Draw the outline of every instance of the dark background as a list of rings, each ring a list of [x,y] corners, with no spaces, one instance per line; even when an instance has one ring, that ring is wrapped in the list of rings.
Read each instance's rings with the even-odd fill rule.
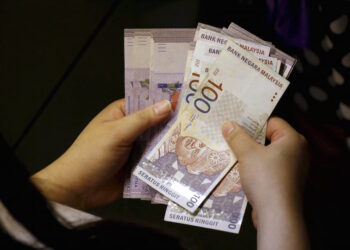
[[[0,4],[0,132],[20,160],[34,173],[47,165],[63,153],[92,118],[109,103],[124,96],[123,28],[146,28],[195,27],[198,21],[220,27],[227,26],[232,21],[264,39],[272,42],[298,59],[298,64],[290,78],[292,83],[275,112],[287,120],[308,139],[311,153],[311,167],[306,189],[305,202],[305,214],[313,249],[338,249],[348,244],[345,235],[347,212],[345,204],[347,200],[347,169],[350,165],[349,155],[350,139],[350,111],[349,68],[340,63],[343,56],[349,52],[349,1],[311,1],[308,12],[309,22],[300,22],[299,5],[308,1],[293,1],[288,8],[290,14],[279,19],[267,9],[266,2],[289,2],[285,1],[212,1],[148,1],[126,0],[122,1],[102,0],[50,1],[38,0],[32,1],[2,0]],[[256,249],[256,232],[252,225],[249,206],[246,213],[240,234],[236,235],[193,227],[163,222],[164,206],[136,200],[120,200],[106,207],[90,211],[105,218],[113,218],[153,226],[179,237],[185,246],[191,249]],[[330,28],[330,23],[345,14],[347,22],[345,30],[339,34]],[[306,27],[310,27],[305,37],[298,36],[300,42],[290,43],[293,34]],[[326,49],[321,45],[326,36],[331,40],[332,48]],[[292,28],[281,33],[278,28],[289,22]],[[343,81],[335,74],[334,69],[343,77]]]

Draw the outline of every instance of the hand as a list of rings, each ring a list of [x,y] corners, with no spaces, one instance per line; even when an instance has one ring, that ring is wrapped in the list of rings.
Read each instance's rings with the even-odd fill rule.
[[[308,167],[308,163],[307,144],[305,138],[297,132],[287,123],[283,120],[278,118],[272,118],[268,121],[267,128],[267,137],[271,143],[266,146],[257,143],[241,128],[235,123],[227,122],[223,124],[223,134],[228,143],[238,160],[242,186],[254,210],[257,219],[258,237],[258,247],[264,249],[306,249],[308,244],[302,213],[302,192]]]
[[[108,106],[93,119],[81,133],[69,149],[59,158],[51,164],[33,176],[32,179],[44,195],[48,199],[79,208],[88,208],[106,204],[111,202],[121,196],[123,189],[123,179],[124,177],[122,169],[127,160],[132,147],[132,144],[145,130],[158,124],[166,118],[170,112],[171,104],[166,100],[125,117],[125,104],[124,100],[118,100]]]

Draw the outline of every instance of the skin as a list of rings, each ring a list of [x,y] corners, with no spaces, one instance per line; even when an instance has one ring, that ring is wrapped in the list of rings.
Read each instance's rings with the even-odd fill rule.
[[[302,214],[302,201],[301,196],[307,168],[306,140],[283,120],[278,118],[271,118],[268,123],[267,130],[267,138],[272,142],[267,146],[259,145],[235,123],[227,122],[223,125],[223,134],[239,162],[242,186],[254,210],[253,219],[258,231],[258,249],[308,249],[308,240]],[[129,156],[133,143],[143,132],[165,120],[170,112],[171,106],[168,101],[157,104],[125,117],[125,100],[118,100],[107,107],[96,116],[81,133],[69,149],[59,158],[48,166],[31,177],[32,180],[47,199],[83,209],[104,205],[122,197],[124,175],[127,170],[123,168]]]
[[[121,197],[123,189],[123,183],[125,171],[123,168],[127,160],[131,150],[133,142],[145,131],[149,128],[155,126],[165,119],[170,112],[170,103],[167,101],[159,105],[164,107],[163,113],[156,114],[157,104],[125,117],[125,104],[124,100],[118,100],[109,105],[94,118],[81,133],[68,150],[62,156],[39,172],[32,176],[32,180],[44,195],[48,199],[72,206],[78,208],[83,209],[105,205]]]
[[[309,249],[307,234],[303,218],[302,207],[302,192],[308,167],[308,163],[307,144],[305,138],[296,131],[287,123],[283,120],[279,118],[272,118],[268,121],[267,130],[267,138],[272,142],[266,146],[258,144],[241,128],[236,124],[232,122],[227,122],[223,124],[223,134],[228,144],[234,153],[238,160],[242,186],[254,211],[253,217],[258,231],[258,249]]]

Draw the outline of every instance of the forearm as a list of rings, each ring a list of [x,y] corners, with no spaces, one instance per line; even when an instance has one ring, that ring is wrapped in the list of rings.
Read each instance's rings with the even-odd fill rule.
[[[276,249],[292,250],[297,249],[301,250],[310,249],[306,230],[303,218],[302,207],[291,202],[284,202],[277,205],[265,207],[258,212],[258,249],[263,250],[267,249],[272,250]]]

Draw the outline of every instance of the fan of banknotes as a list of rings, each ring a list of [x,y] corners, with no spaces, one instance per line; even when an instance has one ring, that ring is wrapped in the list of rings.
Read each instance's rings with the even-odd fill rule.
[[[239,124],[259,143],[264,143],[266,129],[265,125],[268,118],[289,84],[288,78],[295,64],[296,60],[275,47],[272,43],[263,40],[233,23],[222,29],[199,23],[196,29],[124,29],[125,76],[125,91],[126,109],[128,114],[165,99],[170,100],[172,112],[168,121],[142,135],[136,143],[130,162],[132,171],[125,183],[123,198],[148,200],[155,204],[167,205],[165,216],[166,221],[190,225],[235,233],[239,232],[247,203],[247,199],[242,189],[239,174],[239,164],[220,133],[223,121],[233,120]]]

